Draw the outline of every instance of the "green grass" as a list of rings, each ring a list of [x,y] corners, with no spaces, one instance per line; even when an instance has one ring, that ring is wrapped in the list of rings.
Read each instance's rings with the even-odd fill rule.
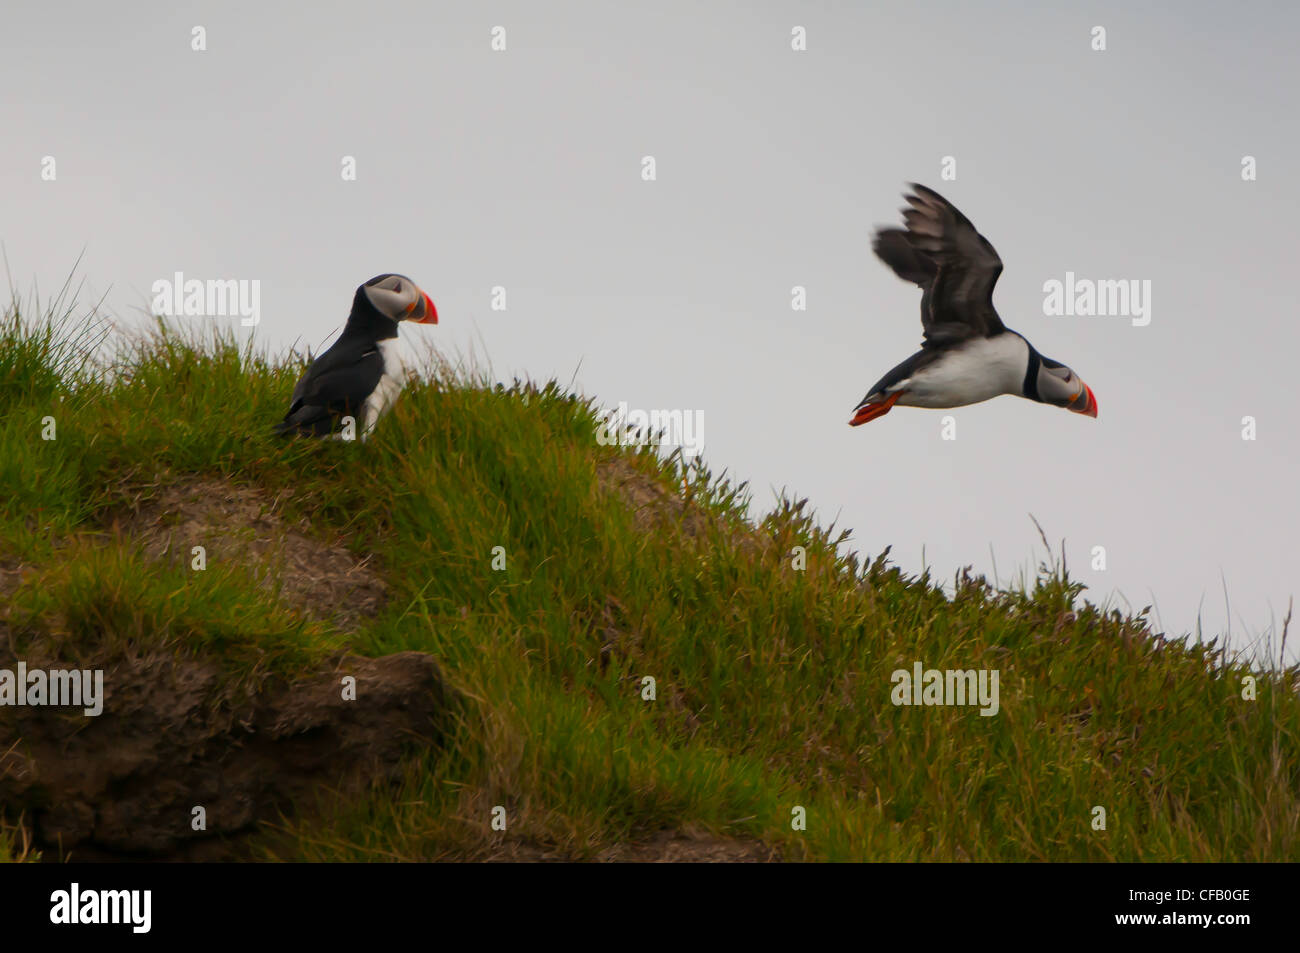
[[[40,862],[43,852],[32,848],[29,835],[19,821],[9,822],[0,817],[0,863]]]
[[[161,326],[119,348],[111,361],[87,362],[56,322],[22,320],[14,306],[0,328],[0,564],[39,566],[5,597],[4,618],[18,639],[55,639],[69,654],[125,642],[213,658],[235,679],[305,671],[341,647],[370,656],[411,649],[433,653],[465,700],[448,747],[410,760],[403,784],[346,800],[324,798],[254,837],[256,856],[281,860],[472,859],[494,855],[506,840],[580,858],[667,827],[760,839],[791,860],[1300,860],[1300,713],[1295,670],[1252,671],[1218,646],[1156,641],[1146,620],[1091,606],[1060,566],[1044,567],[1029,591],[1000,591],[962,574],[951,587],[848,552],[845,534],[819,526],[805,504],[787,500],[758,524],[746,523],[747,488],[670,457],[596,444],[599,407],[551,385],[490,386],[476,375],[430,364],[366,444],[280,440],[269,434],[302,367],[220,338],[198,339]],[[152,565],[135,541],[104,532],[109,515],[167,485],[201,477],[260,489],[323,540],[341,539],[384,571],[390,598],[380,615],[349,629],[306,619],[236,566],[196,572]],[[928,668],[998,669],[1002,710],[993,718],[968,707],[893,707],[890,674],[919,660]],[[623,493],[602,489],[611,467],[689,502],[637,512]],[[493,806],[507,808],[508,832],[490,830]],[[1257,677],[1257,699],[1242,700],[1242,677]],[[0,860],[22,851],[0,830]],[[807,830],[791,830],[793,807],[806,808]],[[58,439],[41,440],[43,417],[54,417]],[[792,547],[806,547],[806,570],[792,568]],[[656,679],[656,700],[642,700],[643,677]],[[1106,809],[1106,830],[1093,830],[1093,807]],[[494,547],[505,547],[506,569],[493,570]]]

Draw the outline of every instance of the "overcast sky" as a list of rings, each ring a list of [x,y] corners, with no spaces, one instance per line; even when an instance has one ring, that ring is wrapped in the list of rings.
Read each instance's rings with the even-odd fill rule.
[[[1156,606],[1169,633],[1224,630],[1226,581],[1235,645],[1266,633],[1296,590],[1300,416],[1296,407],[1297,71],[1294,48],[1300,17],[1294,4],[1075,4],[1062,10],[986,3],[490,2],[279,5],[272,3],[8,3],[0,46],[0,233],[17,287],[54,289],[85,247],[80,277],[122,325],[136,324],[158,278],[260,280],[261,325],[243,331],[276,350],[297,341],[318,348],[342,325],[356,285],[383,271],[409,274],[437,303],[442,323],[403,330],[453,355],[475,352],[499,377],[559,378],[605,405],[701,411],[706,461],[752,483],[757,513],[785,486],[855,533],[855,547],[948,577],[963,564],[1006,579],[1043,557],[1032,512],[1096,600]],[[871,256],[871,227],[896,222],[902,187],[914,179],[942,191],[991,239],[1006,265],[994,298],[1005,322],[1090,383],[1101,409],[1096,420],[1010,397],[948,412],[902,408],[858,429],[846,422],[870,384],[920,345],[919,294]],[[1045,282],[1077,278],[1150,281],[1150,324],[1118,316],[1044,315]],[[491,310],[492,287],[507,289],[507,311]],[[807,310],[792,310],[793,286],[806,287]],[[944,415],[955,418],[956,440],[941,439]],[[806,51],[792,50],[794,27],[806,28]],[[1106,570],[1092,569],[1093,547],[1105,546]],[[1255,157],[1256,180],[1242,180],[1244,156]],[[505,51],[493,51],[493,27],[505,27]],[[643,180],[643,156],[654,156],[656,180]],[[344,156],[356,158],[356,180],[343,178]],[[1241,439],[1246,416],[1255,418],[1256,440]],[[940,177],[950,155],[957,177]]]

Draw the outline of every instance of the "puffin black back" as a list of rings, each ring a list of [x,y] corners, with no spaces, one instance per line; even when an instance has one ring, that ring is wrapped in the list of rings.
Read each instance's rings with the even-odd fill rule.
[[[405,320],[435,324],[438,316],[431,300],[414,282],[402,275],[387,274],[374,277],[356,289],[351,312],[340,338],[311,364],[295,386],[284,419],[274,428],[277,434],[354,439],[358,434],[363,441],[373,432],[380,416],[391,407],[406,380],[398,349],[399,323]]]

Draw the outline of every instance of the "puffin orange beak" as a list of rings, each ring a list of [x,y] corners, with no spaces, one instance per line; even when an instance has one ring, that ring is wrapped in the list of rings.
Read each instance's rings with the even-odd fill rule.
[[[438,317],[436,308],[430,298],[426,293],[421,292],[423,299],[423,316],[415,323],[432,324],[438,324]]]
[[[1098,414],[1098,405],[1091,388],[1084,383],[1080,395],[1066,408],[1074,412],[1096,418]]]

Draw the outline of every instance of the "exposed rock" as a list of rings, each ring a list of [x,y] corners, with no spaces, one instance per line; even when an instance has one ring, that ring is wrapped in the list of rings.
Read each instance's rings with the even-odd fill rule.
[[[376,781],[396,780],[403,756],[413,746],[439,743],[453,698],[431,656],[412,651],[375,659],[345,656],[328,668],[286,684],[269,679],[252,694],[234,695],[211,662],[161,655],[113,659],[89,666],[104,668],[104,713],[92,718],[77,708],[7,707],[0,725],[0,805],[32,827],[35,844],[49,859],[139,856],[157,859],[193,857],[220,837],[240,834],[326,791],[350,792]],[[356,701],[344,701],[341,679],[348,674],[356,678]],[[202,806],[206,813],[206,831],[192,830],[193,808]],[[17,661],[0,640],[0,668],[15,669]],[[27,656],[28,669],[65,667]]]

